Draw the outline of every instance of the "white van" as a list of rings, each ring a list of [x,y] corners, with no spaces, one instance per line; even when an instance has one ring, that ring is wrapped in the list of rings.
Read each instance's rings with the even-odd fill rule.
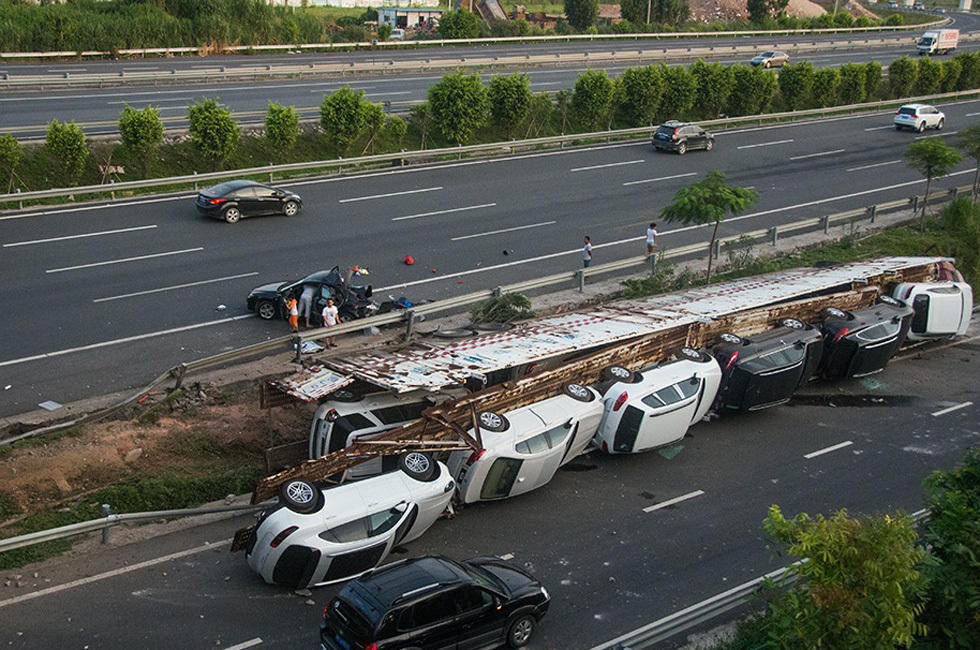
[[[973,299],[972,287],[969,283],[949,281],[928,283],[899,283],[892,290],[892,297],[903,301],[914,310],[910,331],[906,337],[910,340],[927,340],[937,338],[951,338],[964,335],[969,325],[972,311]]]

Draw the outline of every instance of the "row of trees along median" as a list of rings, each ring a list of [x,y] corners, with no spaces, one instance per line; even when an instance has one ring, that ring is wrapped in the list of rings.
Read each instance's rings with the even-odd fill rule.
[[[120,142],[88,142],[77,124],[51,122],[45,146],[22,146],[10,137],[0,136],[0,177],[8,189],[32,190],[76,184],[94,184],[117,178],[127,180],[222,169],[255,167],[277,162],[295,162],[386,152],[650,125],[669,119],[705,119],[846,104],[980,87],[980,53],[965,53],[939,63],[927,57],[893,60],[885,80],[880,63],[846,64],[838,68],[815,68],[806,60],[775,71],[744,65],[727,66],[699,60],[689,66],[647,65],[627,68],[616,78],[592,69],[581,74],[572,88],[550,93],[532,93],[530,79],[523,73],[492,76],[486,86],[478,74],[450,73],[428,90],[427,100],[408,106],[407,119],[386,113],[382,105],[367,101],[363,91],[342,88],[322,99],[317,124],[302,125],[296,108],[270,102],[263,127],[242,129],[228,108],[213,99],[204,99],[187,108],[188,135],[166,139],[159,111],[152,105],[140,110],[125,106],[119,120]]]

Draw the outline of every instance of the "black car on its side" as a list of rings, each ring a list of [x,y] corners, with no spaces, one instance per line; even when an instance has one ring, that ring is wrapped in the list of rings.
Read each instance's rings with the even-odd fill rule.
[[[866,376],[882,370],[904,341],[911,325],[914,310],[903,302],[888,296],[880,296],[875,304],[870,307],[852,312],[830,307],[823,310],[821,328],[825,338],[825,349],[821,367],[822,375],[831,378],[856,377]]]
[[[680,155],[691,149],[703,149],[709,151],[714,147],[714,136],[696,124],[682,122],[671,120],[661,125],[654,134],[652,144],[656,150],[676,151]]]
[[[750,338],[741,337],[728,333],[720,335],[721,342],[712,350],[722,369],[723,373],[716,404],[719,410],[753,411],[788,402],[797,387],[815,375],[822,355],[823,339],[819,330],[796,319],[784,319],[779,327]]]
[[[333,299],[341,321],[348,321],[373,315],[379,307],[371,298],[373,291],[372,286],[349,286],[341,274],[338,265],[329,270],[319,271],[296,281],[277,282],[256,287],[247,296],[247,308],[256,313],[264,320],[286,317],[285,302],[286,297],[293,293],[298,300],[306,284],[314,287],[314,296],[311,313],[314,320],[319,321],[321,312],[328,299]]]
[[[426,556],[392,563],[373,570],[348,583],[324,609],[320,632],[320,650],[390,650],[494,647],[504,643],[513,648],[527,645],[537,623],[547,611],[550,601],[549,593],[536,579],[519,567],[494,557],[480,557],[458,562],[439,556]]]
[[[287,216],[295,216],[302,208],[302,199],[296,194],[290,191],[247,180],[232,180],[201,190],[196,201],[198,211],[208,216],[223,219],[229,223],[235,223],[244,217],[279,214]]]

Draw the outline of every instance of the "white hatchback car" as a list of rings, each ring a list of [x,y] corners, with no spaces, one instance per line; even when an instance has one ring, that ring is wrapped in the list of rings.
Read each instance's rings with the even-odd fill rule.
[[[707,354],[691,348],[682,348],[676,355],[676,360],[648,366],[636,373],[620,366],[612,366],[603,370],[604,382],[599,386],[604,402],[603,420],[596,435],[596,443],[603,452],[614,454],[641,452],[672,444],[682,439],[691,425],[703,418],[715,399],[723,373],[714,358]]]
[[[940,130],[944,127],[945,115],[934,106],[923,104],[914,103],[901,106],[895,114],[893,121],[896,131],[906,128],[921,132],[928,128],[933,128]]]
[[[973,304],[973,292],[970,284],[957,281],[944,282],[900,283],[893,288],[891,295],[912,307],[914,311],[910,329],[907,338],[911,340],[926,340],[938,338],[950,338],[965,335],[970,323]]]
[[[560,467],[583,453],[594,436],[602,416],[602,403],[597,392],[591,388],[577,384],[568,384],[562,387],[562,394],[510,412],[505,415],[492,412],[482,412],[479,416],[483,448],[477,452],[453,451],[448,462],[451,474],[458,480],[457,499],[462,503],[501,499],[525,493],[547,484]]]
[[[452,498],[455,485],[446,466],[422,452],[408,452],[399,458],[399,470],[321,489],[302,479],[289,480],[280,487],[279,503],[262,512],[256,525],[237,531],[233,548],[245,547],[248,565],[267,582],[294,588],[322,585],[355,577],[379,565],[397,545],[418,538],[431,526],[446,508]]]

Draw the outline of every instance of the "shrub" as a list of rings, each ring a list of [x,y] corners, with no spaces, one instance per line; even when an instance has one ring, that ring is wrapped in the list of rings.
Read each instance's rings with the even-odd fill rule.
[[[613,82],[604,71],[588,71],[578,76],[571,99],[571,110],[574,121],[583,129],[587,131],[596,131],[605,125],[613,103]]]
[[[690,71],[696,82],[696,90],[694,104],[697,116],[706,119],[716,119],[726,105],[734,84],[734,74],[732,68],[719,63],[706,64],[703,60],[699,59],[690,66]]]
[[[899,98],[910,96],[911,91],[915,85],[918,72],[918,67],[916,63],[906,56],[892,62],[889,67],[889,86],[892,97]]]
[[[734,116],[759,114],[768,109],[777,88],[777,80],[774,72],[757,67],[736,64],[733,68],[733,88],[728,100],[727,113]]]
[[[516,131],[527,118],[530,111],[532,96],[529,79],[525,73],[515,73],[507,76],[497,75],[492,78],[487,92],[490,104],[490,111],[494,122],[501,127],[512,137]]]
[[[794,110],[806,106],[809,102],[813,86],[814,74],[813,65],[805,61],[792,65],[785,66],[780,73],[778,80],[780,92],[787,109]]]
[[[922,95],[931,94],[937,92],[942,81],[943,73],[941,63],[932,60],[930,57],[920,57],[918,60],[916,79],[913,88],[914,95]]]
[[[320,123],[329,140],[343,153],[362,133],[367,125],[370,109],[370,103],[365,99],[363,90],[353,91],[346,86],[323,98],[320,109]]]
[[[428,89],[428,100],[434,125],[438,128],[444,137],[457,144],[464,144],[468,142],[475,131],[487,123],[490,111],[490,103],[487,91],[478,75],[465,75],[458,73],[444,75],[440,82]]]
[[[480,20],[475,14],[462,9],[444,12],[441,17],[438,24],[438,32],[441,37],[447,39],[454,39],[475,38],[479,36],[480,26]]]
[[[594,23],[598,14],[599,4],[598,0],[564,0],[565,13],[569,24],[581,31],[585,31],[590,27],[594,26]]]
[[[121,143],[140,161],[142,174],[145,178],[148,174],[150,158],[162,141],[164,134],[164,128],[157,108],[150,105],[138,110],[126,104],[121,113],[118,125]]]
[[[8,193],[12,186],[15,170],[22,154],[22,147],[17,139],[12,135],[0,135],[0,181],[6,180]]]
[[[189,107],[187,112],[189,123],[189,130],[194,146],[217,166],[235,151],[241,139],[241,131],[228,109],[221,106],[215,98],[205,98]]]
[[[841,79],[839,70],[837,68],[828,67],[817,69],[813,75],[813,83],[811,93],[811,104],[820,107],[837,105]]]
[[[275,102],[269,101],[265,121],[265,137],[281,155],[293,146],[299,136],[299,116],[293,106],[284,106]]]
[[[651,124],[656,116],[659,105],[663,87],[663,81],[658,67],[651,65],[627,68],[619,78],[623,94],[623,114],[631,126],[639,126]]]
[[[941,62],[942,76],[939,88],[940,92],[951,92],[955,90],[962,72],[962,66],[959,60],[952,59]]]
[[[870,100],[874,98],[880,87],[882,78],[882,65],[876,61],[871,61],[864,64],[865,80],[865,88],[866,98]]]
[[[69,123],[63,123],[53,119],[48,125],[45,142],[49,152],[60,162],[67,181],[72,184],[77,181],[89,157],[90,153],[86,143],[86,137],[81,129],[73,121]]]
[[[844,64],[840,69],[839,100],[841,104],[847,105],[859,103],[864,101],[866,97],[866,81],[865,66],[858,64]]]
[[[535,317],[530,300],[525,295],[518,293],[508,293],[491,299],[471,308],[471,320],[475,323],[498,322],[509,322]]]
[[[659,114],[665,119],[682,119],[692,107],[695,100],[697,89],[697,83],[693,75],[685,68],[679,66],[671,67],[661,64],[660,73],[663,80],[663,89]]]

